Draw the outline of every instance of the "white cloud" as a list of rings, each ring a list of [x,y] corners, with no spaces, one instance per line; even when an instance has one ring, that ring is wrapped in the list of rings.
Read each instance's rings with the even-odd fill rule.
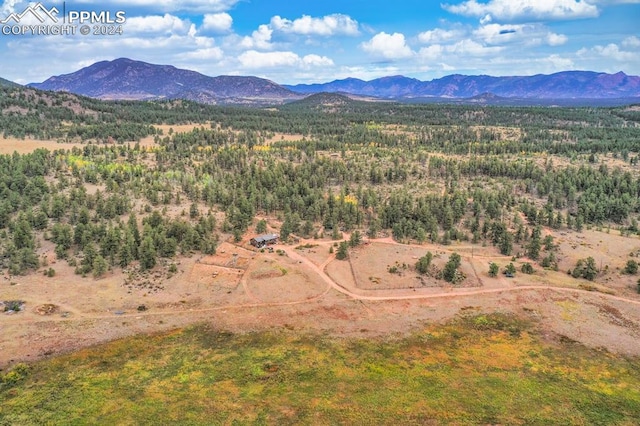
[[[329,67],[334,66],[334,61],[329,58],[325,56],[322,56],[314,54],[305,55],[302,59],[302,62],[305,68],[318,67]]]
[[[579,57],[592,59],[597,58],[608,60],[612,60],[620,62],[629,62],[633,61],[637,62],[639,58],[637,52],[625,51],[621,49],[617,44],[611,43],[605,46],[597,45],[589,49],[583,48],[577,53]]]
[[[276,68],[283,67],[293,67],[305,69],[322,66],[326,67],[334,65],[333,61],[329,58],[313,54],[302,57],[293,52],[287,51],[261,52],[251,50],[243,53],[237,58],[243,68],[250,69]]]
[[[625,38],[622,43],[623,46],[628,47],[636,48],[640,48],[640,38],[639,38],[635,36],[632,36]]]
[[[567,42],[568,38],[566,35],[553,33],[549,33],[546,38],[546,41],[548,45],[553,46],[557,46],[565,44]]]
[[[202,48],[176,55],[177,60],[195,60],[212,61],[210,60],[219,61],[224,57],[224,53],[220,47],[214,46],[215,47]]]
[[[240,46],[246,49],[257,49],[268,50],[273,48],[271,41],[273,30],[267,25],[264,24],[259,26],[259,28],[253,32],[251,36],[244,36],[240,42]]]
[[[505,49],[500,46],[492,46],[488,47],[468,38],[449,45],[434,44],[420,49],[418,54],[421,59],[431,61],[450,59],[453,56],[464,60],[471,57],[486,57],[495,55],[503,51]]]
[[[184,34],[188,32],[191,26],[190,22],[169,14],[165,14],[164,16],[148,16],[128,18],[123,28],[128,33],[177,33]]]
[[[358,22],[347,15],[337,14],[333,14],[318,18],[305,15],[293,21],[279,16],[274,16],[271,20],[270,24],[273,29],[285,33],[290,33],[304,35],[319,35],[323,36],[342,35],[348,35],[353,36],[359,34],[358,26]]]
[[[564,71],[568,70],[575,69],[574,63],[571,59],[567,58],[561,56],[556,54],[553,54],[545,58],[543,58],[538,62],[541,62],[548,71],[548,73]]]
[[[440,43],[456,39],[461,37],[464,35],[464,31],[458,30],[448,30],[437,28],[436,29],[423,32],[418,35],[418,38],[421,43],[429,44],[434,43]]]
[[[421,48],[418,54],[422,58],[426,60],[431,61],[442,59],[444,57],[445,47],[439,44],[434,44],[429,46]]]
[[[20,0],[5,0],[0,8],[0,19],[3,19],[10,14],[16,12],[16,5],[17,5],[22,1]]]
[[[431,71],[442,76],[454,73],[471,74],[484,74],[498,76],[532,75],[538,73],[548,74],[577,68],[572,59],[555,54],[544,56],[532,56],[525,50],[513,53],[504,51],[497,55],[485,56],[460,56],[453,54],[440,46],[441,50],[432,46],[422,48],[419,54],[422,59],[426,60]],[[426,56],[429,51],[434,54],[430,57]],[[442,54],[438,55],[439,50]]]
[[[449,53],[452,53],[463,57],[467,56],[478,57],[494,55],[502,51],[505,48],[497,46],[488,47],[469,39],[465,40],[462,40],[450,46],[448,46],[444,49]]]
[[[398,75],[404,70],[392,64],[375,64],[377,65],[359,66],[356,65],[352,66],[344,66],[334,72],[331,78],[333,79],[356,78],[364,80],[371,80],[373,79],[391,75]]]
[[[480,19],[480,23],[483,25],[490,23],[493,19],[491,15],[489,14],[486,15]]]
[[[490,44],[502,44],[521,38],[527,26],[523,25],[512,25],[488,24],[477,28],[473,33],[474,36]]]
[[[494,19],[505,21],[520,20],[544,20],[577,19],[599,16],[599,8],[591,2],[576,0],[491,0],[487,3],[481,3],[476,0],[468,0],[458,5],[443,4],[443,8],[451,13],[481,18],[486,23]]]
[[[406,44],[405,36],[401,33],[388,34],[385,32],[381,32],[373,36],[369,41],[364,42],[360,45],[363,50],[375,56],[390,60],[407,58],[412,56],[413,52],[410,47]]]
[[[566,43],[567,37],[564,35],[551,32],[544,26],[540,24],[509,24],[505,25],[497,24],[488,24],[479,27],[473,32],[473,36],[477,39],[485,43],[492,45],[502,45],[515,42],[520,42],[528,46],[535,46],[543,43],[552,46],[557,46]]]
[[[221,13],[209,14],[205,14],[203,20],[202,29],[220,33],[228,32],[231,28],[233,23],[233,19],[228,13],[222,12]]]
[[[228,10],[240,0],[152,0],[110,0],[110,5],[124,8],[128,7],[142,7],[163,12],[190,11],[206,13],[220,12]],[[75,3],[95,4],[94,0],[75,0]]]

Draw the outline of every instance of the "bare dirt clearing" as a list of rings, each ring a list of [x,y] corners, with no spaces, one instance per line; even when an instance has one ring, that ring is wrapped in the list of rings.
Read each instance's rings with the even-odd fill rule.
[[[387,244],[374,242],[367,247],[361,247],[351,253],[350,260],[357,288],[365,290],[378,290],[411,289],[435,287],[440,288],[449,286],[442,280],[438,280],[433,277],[418,274],[413,268],[418,259],[428,251],[423,247],[404,245],[395,245],[391,247]],[[471,263],[465,262],[460,269],[468,278],[458,287],[479,287],[481,284],[477,278]],[[437,269],[442,270],[451,252],[437,249],[431,252],[434,256],[432,263]]]
[[[640,252],[640,240],[637,236],[621,237],[617,231],[603,232],[592,230],[586,230],[580,233],[570,232],[554,232],[560,253],[558,266],[560,272],[566,272],[575,267],[577,260],[589,257],[593,257],[598,268],[601,272],[596,282],[622,295],[633,297],[637,294],[637,276],[623,274],[622,271],[628,259],[636,259]],[[551,280],[553,284],[557,283]]]
[[[27,138],[21,139],[10,137],[0,136],[0,154],[12,154],[17,151],[20,154],[30,153],[37,149],[43,148],[51,151],[58,150],[66,150],[83,146],[81,143],[59,143],[54,140],[40,140]]]
[[[406,333],[427,322],[446,320],[465,312],[512,312],[539,320],[546,330],[589,345],[631,355],[639,355],[640,296],[604,281],[614,295],[579,290],[579,281],[566,276],[566,272],[540,271],[531,276],[519,274],[513,279],[488,277],[486,270],[490,259],[505,265],[510,259],[484,248],[461,245],[442,246],[428,245],[420,246],[404,245],[383,239],[356,248],[348,261],[337,261],[328,251],[335,242],[327,240],[302,241],[307,247],[278,245],[273,253],[257,251],[225,242],[219,245],[217,255],[184,257],[157,267],[146,278],[152,286],[133,286],[127,273],[109,273],[103,279],[79,278],[65,262],[50,262],[56,273],[55,277],[33,274],[25,277],[5,276],[0,279],[2,300],[25,300],[25,309],[21,312],[0,315],[0,367],[21,360],[35,359],[134,334],[166,330],[202,321],[233,331],[259,330],[283,327],[294,329],[324,331],[337,335],[356,335],[367,336]],[[428,278],[424,286],[409,267],[404,276],[389,274],[387,267],[396,263],[411,265],[428,250],[438,255],[436,262],[445,261],[454,250],[462,255],[466,282],[456,287]],[[608,234],[590,231],[572,237],[594,243]],[[611,260],[619,247],[634,249],[636,240],[626,239],[630,247],[611,244]],[[177,272],[167,273],[170,263],[175,263]],[[560,244],[571,244],[572,238],[566,237]],[[377,284],[369,277],[381,276]]]
[[[299,141],[305,138],[305,136],[300,134],[288,134],[276,133],[271,137],[265,140],[265,144],[270,145],[277,142],[292,142]]]

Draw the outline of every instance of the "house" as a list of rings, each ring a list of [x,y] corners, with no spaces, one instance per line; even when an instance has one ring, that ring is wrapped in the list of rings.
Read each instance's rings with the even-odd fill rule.
[[[265,234],[263,235],[257,236],[251,239],[250,243],[257,248],[262,248],[268,245],[272,245],[277,243],[279,236],[276,234]]]

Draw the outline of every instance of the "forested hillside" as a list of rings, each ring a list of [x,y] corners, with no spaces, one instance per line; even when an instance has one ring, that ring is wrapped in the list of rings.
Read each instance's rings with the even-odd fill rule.
[[[640,181],[637,156],[640,149],[640,110],[636,108],[510,108],[346,102],[303,102],[268,110],[206,106],[186,101],[156,102],[104,102],[66,94],[4,88],[0,90],[0,127],[4,136],[82,142],[85,146],[68,151],[40,149],[30,154],[0,155],[0,246],[3,267],[13,274],[26,274],[40,266],[39,248],[46,240],[55,243],[55,256],[75,266],[78,274],[102,275],[109,269],[137,265],[141,270],[153,268],[159,260],[193,252],[213,253],[220,238],[240,238],[260,218],[271,217],[280,222],[280,236],[285,241],[292,235],[310,237],[325,234],[340,239],[343,231],[357,230],[372,237],[388,233],[398,241],[437,242],[467,241],[497,245],[503,254],[524,254],[552,268],[554,261],[553,242],[542,241],[540,227],[580,230],[587,226],[619,228],[623,233],[639,233]],[[202,123],[188,132],[160,132],[158,124]],[[155,143],[143,146],[136,142],[151,135]]]

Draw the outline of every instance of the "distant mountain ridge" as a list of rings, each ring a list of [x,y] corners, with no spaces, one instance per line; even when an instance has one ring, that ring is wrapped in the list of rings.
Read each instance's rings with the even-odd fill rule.
[[[20,85],[11,81],[5,79],[0,77],[0,87],[20,87]]]
[[[497,77],[483,75],[477,76],[468,76],[456,74],[429,81],[423,81],[402,76],[385,77],[367,81],[351,78],[320,84],[285,85],[285,87],[295,92],[307,94],[325,92],[336,92],[392,99],[437,97],[442,98],[470,98],[489,93],[504,98],[561,99],[597,99],[628,98],[640,96],[640,77],[627,75],[622,72],[614,74],[599,73],[588,71],[566,71],[548,75]]]
[[[156,65],[124,58],[111,61],[101,61],[72,73],[52,77],[41,83],[31,83],[30,87],[44,90],[61,91],[102,99],[154,100],[159,99],[183,99],[212,104],[246,104],[250,105],[279,104],[301,99],[310,94],[326,92],[344,94],[353,97],[372,98],[409,102],[456,101],[461,99],[490,104],[506,102],[510,99],[523,101],[578,100],[588,100],[635,99],[640,98],[640,77],[627,75],[622,72],[610,74],[587,71],[568,71],[547,75],[495,77],[486,75],[470,76],[456,74],[429,81],[424,81],[399,75],[380,78],[368,81],[352,78],[317,84],[280,85],[270,80],[248,76],[226,76],[210,77],[194,71],[182,69],[169,65]]]
[[[41,83],[32,83],[28,86],[43,90],[64,91],[100,99],[124,99],[139,100],[162,99],[184,99],[207,103],[242,103],[252,101],[262,101],[270,103],[278,103],[288,100],[300,99],[301,96],[271,81],[255,77],[227,76],[209,77],[194,71],[180,69],[170,65],[156,65],[124,58],[111,61],[101,61],[73,73],[52,77]]]

